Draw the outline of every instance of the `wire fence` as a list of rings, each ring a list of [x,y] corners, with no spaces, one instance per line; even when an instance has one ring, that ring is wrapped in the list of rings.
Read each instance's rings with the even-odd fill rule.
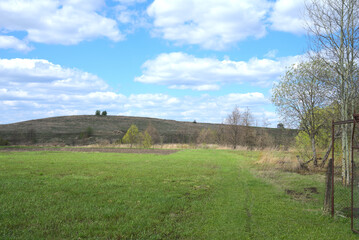
[[[353,198],[353,222],[352,229],[353,229],[357,231],[359,230],[359,149],[354,149],[353,152]]]

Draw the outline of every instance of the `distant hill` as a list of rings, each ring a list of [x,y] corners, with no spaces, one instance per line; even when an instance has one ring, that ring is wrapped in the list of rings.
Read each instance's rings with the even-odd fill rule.
[[[199,134],[202,129],[210,129],[217,131],[224,126],[220,124],[198,123],[159,119],[153,118],[118,116],[105,116],[83,115],[77,116],[67,116],[47,118],[27,121],[10,124],[6,124],[0,125],[0,138],[7,140],[12,144],[51,143],[70,145],[80,145],[101,142],[113,143],[123,137],[129,127],[134,124],[138,127],[140,131],[144,131],[150,123],[158,131],[162,139],[163,143],[188,143],[195,142]],[[253,132],[255,142],[257,137],[264,136],[271,137],[271,145],[276,146],[282,145],[287,146],[292,143],[297,133],[297,130],[285,129],[250,127]],[[92,136],[84,139],[84,135],[89,128],[92,130]]]

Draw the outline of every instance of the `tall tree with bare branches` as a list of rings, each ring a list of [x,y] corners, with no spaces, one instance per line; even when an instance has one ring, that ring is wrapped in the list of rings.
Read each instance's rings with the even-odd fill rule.
[[[359,39],[359,0],[308,0],[306,4],[306,12],[308,33],[309,33],[311,56],[324,62],[336,75],[336,77],[325,82],[329,87],[331,85],[333,100],[341,106],[340,111],[340,116],[341,120],[345,120],[351,117],[354,111],[354,103],[355,99],[358,95],[358,74],[356,64],[358,59]],[[348,136],[349,129],[347,125],[342,125],[342,148],[343,152],[342,169],[342,173],[343,183],[348,184],[350,180],[349,167],[349,160],[350,156]]]
[[[241,114],[238,108],[238,106],[235,106],[233,110],[227,117],[225,121],[226,127],[226,134],[227,132],[228,139],[234,149],[236,149],[236,148],[240,141],[241,118]]]
[[[273,88],[272,102],[276,105],[277,110],[287,124],[291,126],[298,127],[308,135],[311,141],[312,151],[312,159],[315,165],[317,165],[316,138],[319,132],[319,129],[323,126],[324,122],[318,115],[318,111],[326,105],[326,90],[322,83],[316,76],[322,75],[324,71],[319,61],[311,61],[309,62],[304,62],[297,65],[293,65]]]

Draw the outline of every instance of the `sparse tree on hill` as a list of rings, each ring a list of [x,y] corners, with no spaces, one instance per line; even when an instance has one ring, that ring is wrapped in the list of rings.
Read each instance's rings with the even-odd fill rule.
[[[101,115],[101,111],[100,110],[96,110],[95,114],[96,116],[100,116]]]
[[[264,114],[262,120],[262,125],[261,123],[262,127],[266,128],[269,127],[270,124],[268,119]]]
[[[240,141],[240,133],[241,125],[240,127],[241,121],[241,114],[237,106],[236,105],[232,112],[227,117],[225,121],[227,127],[226,128],[227,131],[226,131],[228,138],[229,141],[233,148],[235,150]]]
[[[222,123],[223,124],[220,124],[218,128],[215,131],[215,142],[218,144],[225,144],[226,142],[226,125]]]
[[[254,118],[249,108],[247,106],[246,110],[243,111],[241,115],[241,125],[243,126],[242,137],[242,143],[247,146],[249,147],[253,147],[255,145],[255,141],[254,130],[249,126],[252,126],[254,121]]]
[[[150,135],[146,130],[144,133],[140,133],[141,137],[141,142],[143,147],[146,148],[150,148],[152,145],[152,139]]]
[[[200,132],[198,137],[197,138],[197,143],[201,144],[207,144],[214,143],[216,138],[215,133],[213,130],[209,129],[202,129]]]
[[[139,139],[139,133],[138,129],[136,125],[131,125],[131,126],[127,131],[122,140],[122,143],[129,144],[130,144],[131,149],[133,145],[134,144],[138,143]]]
[[[160,136],[156,128],[150,123],[147,127],[145,131],[146,132],[150,135],[152,140],[153,144],[157,144],[160,143]]]
[[[35,143],[37,143],[37,134],[35,129],[29,129],[26,134],[26,137],[27,141],[34,144]]]
[[[9,145],[9,141],[1,138],[0,136],[0,146],[5,146]]]
[[[249,108],[247,106],[246,110],[243,111],[241,115],[241,122],[240,120],[241,125],[248,127],[253,125],[253,119],[254,119],[252,114]]]
[[[107,111],[106,110],[101,112],[103,113],[100,115],[104,116],[107,116]]]
[[[94,133],[94,132],[92,127],[87,127],[82,133],[81,131],[80,137],[81,139],[86,138],[92,137]]]

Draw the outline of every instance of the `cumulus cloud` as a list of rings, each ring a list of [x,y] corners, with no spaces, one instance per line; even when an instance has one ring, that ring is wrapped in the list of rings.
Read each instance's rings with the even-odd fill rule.
[[[51,89],[65,93],[72,91],[91,91],[100,89],[105,90],[108,86],[104,81],[95,75],[75,69],[65,68],[59,65],[55,64],[43,59],[23,59],[18,58],[14,59],[0,59],[0,80],[1,86],[5,88],[10,87],[13,89],[27,89],[28,92],[34,91],[35,92],[44,92],[49,89]]]
[[[32,42],[69,45],[76,44],[82,41],[102,37],[106,37],[113,41],[118,41],[124,39],[123,35],[119,30],[116,21],[100,14],[99,13],[105,5],[104,0],[80,0],[74,1],[58,0],[60,1],[44,0],[40,1],[34,0],[20,0],[16,1],[10,0],[4,0],[0,2],[0,28],[8,32],[17,31],[23,31],[27,33],[26,39]]]
[[[218,90],[222,84],[240,84],[245,82],[257,85],[268,86],[284,72],[286,66],[298,61],[299,56],[275,59],[263,59],[253,58],[248,61],[233,61],[228,59],[220,60],[213,58],[198,58],[192,55],[179,52],[161,54],[154,59],[146,61],[142,66],[143,74],[134,80],[138,82],[165,85],[170,88],[177,89],[208,90]]]
[[[0,59],[0,111],[4,113],[0,120],[0,124],[60,115],[93,114],[97,108],[106,110],[112,115],[122,115],[152,117],[179,120],[191,121],[195,119],[200,122],[215,122],[220,123],[236,104],[242,108],[249,107],[257,114],[262,114],[266,108],[270,108],[270,103],[262,92],[240,93],[235,93],[219,96],[211,96],[207,94],[196,96],[186,96],[176,97],[161,93],[147,93],[126,95],[112,91],[106,83],[96,75],[76,69],[66,68],[42,59]]]
[[[15,37],[11,36],[0,35],[0,48],[7,49],[14,49],[20,51],[27,52],[31,50],[32,48],[27,45],[28,44],[23,41],[22,41]]]
[[[212,0],[155,0],[147,9],[148,15],[153,18],[154,29],[154,34],[162,37],[165,39],[173,41],[178,44],[195,44],[207,49],[221,50],[240,41],[251,37],[260,38],[266,35],[266,25],[265,20],[271,4],[265,0],[248,0],[234,1]]]
[[[305,27],[305,20],[304,16],[305,8],[305,0],[277,0],[275,3],[269,19],[271,23],[271,28],[274,30],[293,33],[296,34],[303,34],[306,32]]]

